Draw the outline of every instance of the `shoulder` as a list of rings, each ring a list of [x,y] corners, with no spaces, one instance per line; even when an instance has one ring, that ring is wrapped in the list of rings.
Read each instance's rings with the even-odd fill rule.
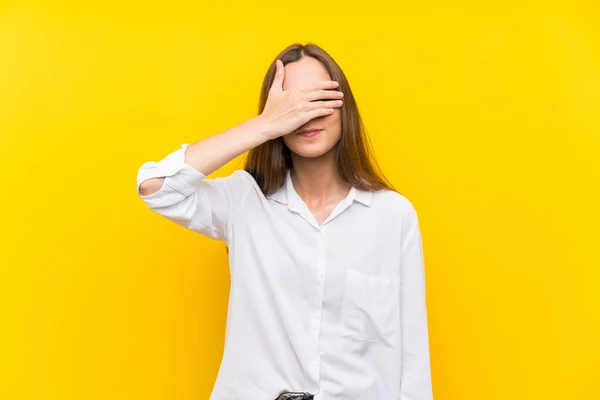
[[[254,196],[259,198],[264,196],[254,176],[247,171],[243,169],[236,169],[230,174],[228,178],[235,182],[235,187],[237,188],[238,194],[244,200],[248,197]]]
[[[231,173],[230,177],[234,180],[239,183],[240,186],[243,186],[246,191],[248,191],[251,189],[255,189],[259,188],[258,184],[255,179],[250,173],[243,169],[236,169]]]
[[[242,169],[236,169],[226,175],[220,176],[214,179],[226,184],[240,186],[241,186],[246,188],[256,183],[253,176],[246,171]]]
[[[412,201],[407,197],[396,191],[390,190],[380,190],[373,192],[373,198],[372,202],[374,207],[386,213],[390,217],[404,219],[417,219],[417,211]]]
[[[204,183],[227,194],[229,197],[238,201],[242,201],[256,184],[254,178],[246,171],[242,169],[235,169],[229,173],[210,179],[204,179]]]

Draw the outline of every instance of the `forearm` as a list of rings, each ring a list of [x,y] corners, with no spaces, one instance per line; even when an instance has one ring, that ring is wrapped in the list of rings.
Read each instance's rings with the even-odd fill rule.
[[[243,153],[267,141],[270,137],[267,132],[267,125],[262,117],[259,115],[243,122],[233,127],[198,141],[189,145],[185,153],[185,163],[189,165],[205,175],[208,175]],[[139,188],[140,194],[144,196],[148,196],[157,192],[163,185],[164,177],[156,177],[142,182]]]
[[[267,133],[267,126],[261,116],[256,116],[233,127],[198,141],[189,145],[185,155],[185,162],[205,175],[208,175],[226,164],[230,161],[247,151],[269,140]]]

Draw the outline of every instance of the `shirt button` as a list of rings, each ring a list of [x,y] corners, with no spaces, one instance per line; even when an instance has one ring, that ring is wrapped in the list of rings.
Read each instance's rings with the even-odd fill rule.
[[[319,273],[319,277],[322,278],[324,277],[324,274],[323,273]]]

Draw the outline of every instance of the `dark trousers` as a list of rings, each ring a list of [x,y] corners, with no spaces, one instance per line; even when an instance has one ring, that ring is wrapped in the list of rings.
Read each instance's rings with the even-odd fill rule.
[[[283,392],[274,400],[313,400],[315,396],[311,394],[306,392]]]

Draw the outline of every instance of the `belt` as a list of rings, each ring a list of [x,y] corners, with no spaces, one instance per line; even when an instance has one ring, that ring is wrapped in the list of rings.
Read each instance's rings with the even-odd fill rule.
[[[274,400],[313,400],[315,396],[307,392],[283,392]]]

